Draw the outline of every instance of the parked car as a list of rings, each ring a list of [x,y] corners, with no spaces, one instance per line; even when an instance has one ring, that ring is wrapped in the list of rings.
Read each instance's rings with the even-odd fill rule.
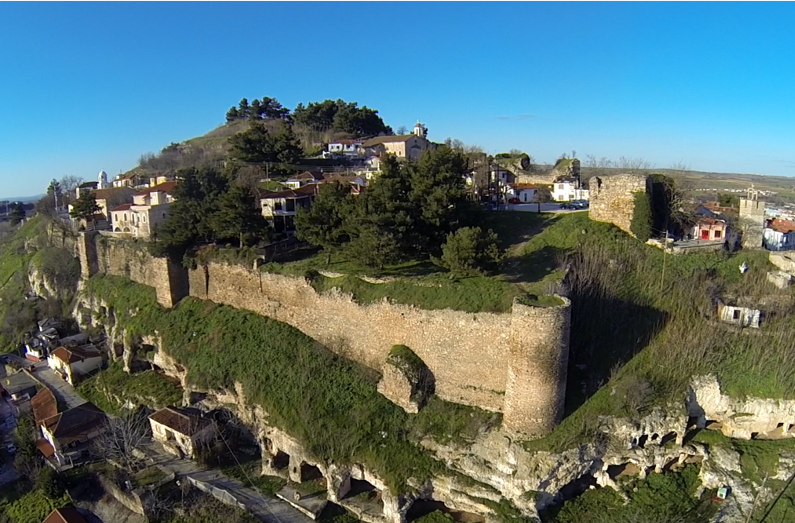
[[[589,207],[589,203],[587,201],[583,200],[576,200],[571,202],[577,209],[586,209]]]
[[[508,203],[511,204],[516,204],[520,203],[520,202],[519,198],[513,197],[508,199]]]
[[[577,207],[571,202],[565,202],[560,205],[560,209],[577,209]]]

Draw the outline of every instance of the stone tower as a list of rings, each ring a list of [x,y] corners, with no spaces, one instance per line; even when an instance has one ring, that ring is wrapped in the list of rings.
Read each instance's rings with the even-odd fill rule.
[[[103,189],[108,188],[108,177],[106,172],[104,171],[100,171],[98,175],[98,189]]]
[[[747,191],[746,197],[740,199],[739,221],[739,225],[742,232],[742,244],[743,248],[761,248],[763,245],[763,235],[765,206],[765,202],[758,199],[758,192],[752,185]]]

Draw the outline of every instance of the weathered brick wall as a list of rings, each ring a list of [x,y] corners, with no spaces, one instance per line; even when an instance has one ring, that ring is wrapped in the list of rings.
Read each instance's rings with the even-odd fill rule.
[[[471,313],[449,310],[424,310],[412,306],[382,302],[366,305],[355,304],[350,296],[334,291],[320,295],[303,279],[253,271],[243,266],[214,263],[188,271],[149,256],[144,245],[108,240],[97,245],[97,265],[100,272],[127,277],[139,283],[155,287],[160,302],[169,307],[186,295],[251,311],[292,325],[337,353],[375,369],[381,369],[392,346],[400,344],[410,347],[433,373],[436,393],[445,400],[505,412],[505,424],[514,431],[530,435],[548,432],[559,420],[564,398],[568,350],[569,306],[545,309],[514,304],[512,313]]]
[[[631,235],[630,226],[634,210],[634,192],[648,192],[647,176],[636,174],[621,174],[601,177],[593,177],[589,179],[590,200],[589,209],[589,215],[592,220],[612,223]]]

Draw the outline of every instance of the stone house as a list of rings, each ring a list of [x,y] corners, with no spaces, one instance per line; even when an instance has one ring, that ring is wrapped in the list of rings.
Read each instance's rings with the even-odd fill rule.
[[[174,181],[167,181],[148,188],[133,195],[131,203],[121,205],[111,210],[111,223],[113,232],[130,233],[133,237],[148,239],[167,218],[169,209],[174,200],[171,193],[178,183]]]
[[[71,348],[59,347],[53,351],[48,358],[48,363],[51,369],[58,373],[61,377],[71,385],[76,386],[82,379],[99,370],[103,364],[103,353],[98,349],[92,345],[86,345],[84,346]]]
[[[150,415],[149,418],[154,440],[159,442],[170,452],[180,457],[185,456],[193,457],[200,447],[213,441],[216,436],[216,428],[213,420],[203,416],[199,410],[188,408],[166,407]]]
[[[37,447],[43,455],[61,470],[67,469],[80,463],[89,457],[90,452],[87,444],[105,430],[106,414],[93,404],[88,402],[55,415],[41,422],[40,427],[42,438],[37,441]]]
[[[416,123],[413,134],[404,135],[382,136],[369,139],[362,143],[360,150],[363,156],[379,156],[386,153],[391,153],[400,158],[416,160],[419,159],[422,153],[427,150],[435,150],[438,145],[426,139],[427,130],[422,124]]]
[[[309,209],[318,190],[317,185],[313,183],[291,190],[265,193],[260,199],[261,213],[276,232],[291,234],[295,232],[295,218],[299,208]]]
[[[693,238],[702,241],[724,241],[727,235],[728,229],[727,223],[723,220],[707,217],[700,217],[691,232]]]

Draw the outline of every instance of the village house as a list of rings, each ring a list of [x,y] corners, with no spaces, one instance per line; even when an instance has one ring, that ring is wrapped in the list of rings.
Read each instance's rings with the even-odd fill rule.
[[[769,222],[767,227],[763,228],[763,245],[767,250],[776,251],[792,250],[795,249],[795,224],[793,221],[780,219],[777,218]]]
[[[537,201],[538,191],[538,186],[531,184],[513,183],[508,185],[506,193],[509,202],[515,199],[520,203],[529,203]]]
[[[500,187],[504,190],[512,184],[515,183],[516,178],[513,172],[499,165],[495,165],[490,168],[490,180],[497,182]]]
[[[582,187],[580,179],[576,177],[567,177],[558,179],[553,183],[551,193],[554,200],[558,202],[564,202],[585,200],[589,200],[589,190]]]
[[[23,370],[20,370],[15,373],[6,375],[2,380],[2,389],[8,396],[15,410],[17,415],[31,411],[31,401],[37,394],[39,384],[31,377],[29,373]]]
[[[328,143],[327,152],[331,155],[342,155],[350,157],[358,157],[364,141],[359,139],[343,139]]]
[[[75,198],[78,199],[84,194],[89,193],[98,188],[99,182],[90,181],[82,183],[75,188]]]
[[[42,438],[36,441],[37,447],[43,456],[47,459],[61,471],[81,463],[90,457],[90,449],[88,443],[102,433],[105,428],[106,414],[93,404],[88,402],[50,417],[41,422],[40,427]]]
[[[306,171],[298,175],[292,177],[286,180],[285,185],[292,189],[297,189],[303,186],[320,182],[324,177],[322,173]]]
[[[133,203],[123,204],[111,210],[113,232],[130,233],[134,237],[148,239],[167,218],[169,209],[174,200],[171,193],[178,182],[170,181],[155,185],[133,195]]]
[[[725,221],[715,218],[701,217],[693,227],[691,234],[694,239],[705,241],[724,241],[727,235],[727,225]]]
[[[413,134],[404,135],[382,136],[369,139],[362,143],[361,147],[363,156],[379,156],[386,153],[391,153],[399,158],[416,160],[419,159],[422,153],[427,150],[435,150],[438,145],[426,139],[427,129],[420,123],[416,123]]]
[[[135,173],[129,173],[129,174],[117,176],[112,182],[112,186],[115,188],[121,188],[125,187],[130,188],[137,188],[149,185],[149,178],[143,176],[143,175]]]
[[[261,210],[262,214],[276,232],[292,234],[295,230],[295,218],[299,208],[309,209],[314,199],[317,189],[317,184],[308,184],[293,190],[265,193],[260,200]]]
[[[57,373],[72,386],[76,386],[82,379],[99,370],[103,364],[103,355],[101,351],[92,345],[86,345],[84,346],[71,348],[59,347],[50,354],[47,361],[51,369]]]
[[[166,407],[154,413],[149,416],[154,440],[160,442],[166,450],[180,457],[184,456],[193,457],[198,449],[214,440],[217,435],[214,420],[203,416],[199,410],[188,408]]]
[[[30,401],[34,419],[37,427],[41,425],[46,420],[54,416],[58,413],[57,401],[50,389],[45,387],[40,390]]]
[[[67,506],[56,509],[51,513],[47,517],[42,523],[87,523],[85,519],[80,514],[74,506]]]

